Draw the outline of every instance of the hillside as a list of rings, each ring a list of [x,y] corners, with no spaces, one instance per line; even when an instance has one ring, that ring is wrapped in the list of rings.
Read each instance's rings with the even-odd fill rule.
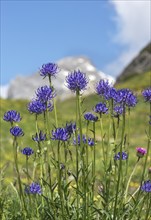
[[[151,71],[151,43],[150,43],[145,47],[140,51],[140,52],[130,63],[117,78],[117,83],[121,82],[125,82],[127,79],[135,77],[137,75],[142,75],[147,72]]]

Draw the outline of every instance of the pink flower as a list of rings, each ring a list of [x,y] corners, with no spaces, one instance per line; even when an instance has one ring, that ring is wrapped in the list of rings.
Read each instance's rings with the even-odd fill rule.
[[[147,150],[144,148],[138,147],[136,148],[137,154],[137,155],[140,159],[141,158],[147,153]]]

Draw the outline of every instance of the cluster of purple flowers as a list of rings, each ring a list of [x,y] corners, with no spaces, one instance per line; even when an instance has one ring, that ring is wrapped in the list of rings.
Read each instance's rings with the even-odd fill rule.
[[[50,76],[55,76],[59,71],[59,69],[57,65],[58,64],[52,63],[46,63],[48,64],[43,64],[41,69],[40,70],[40,75],[44,77],[45,78],[47,76],[52,77]]]
[[[113,99],[114,99],[115,103],[119,103],[123,106],[125,106],[125,105],[129,107],[135,107],[135,106],[137,103],[137,99],[136,97],[131,90],[127,89],[119,89],[121,90],[117,90]]]
[[[66,130],[68,129],[62,128],[56,128],[56,129],[52,131],[52,140],[54,140],[67,141],[70,137],[70,135],[68,131]]]
[[[151,180],[148,180],[144,182],[141,187],[141,190],[147,192],[151,192]]]
[[[125,152],[121,152],[123,153],[119,152],[114,156],[114,160],[127,160],[128,158],[128,154]]]
[[[25,147],[22,151],[21,149],[22,154],[27,155],[25,156],[29,156],[33,154],[34,153],[33,149],[29,147]]]
[[[34,137],[34,135],[32,136],[32,140],[36,142],[40,142],[46,140],[46,134],[42,134],[44,133],[40,130],[38,134],[37,132]]]
[[[51,100],[55,97],[55,93],[54,93],[52,88],[46,85],[44,86],[43,86],[37,89],[36,94],[36,99],[42,102],[42,103],[46,103]]]
[[[85,74],[83,73],[79,70],[77,71],[75,71],[69,74],[66,78],[66,82],[67,86],[71,91],[75,92],[85,90],[87,86],[88,82],[88,81]]]
[[[143,96],[146,102],[151,102],[151,88],[146,88],[148,89],[145,89],[142,93]]]
[[[85,145],[87,142],[89,146],[94,146],[94,140],[92,138],[88,138],[88,140],[84,134],[82,137],[82,141]],[[78,145],[80,145],[80,135],[77,136],[77,141],[76,138],[73,139],[73,143],[75,146],[78,141]]]
[[[109,84],[109,82],[104,80],[100,80],[98,84],[96,86],[96,90],[97,94],[104,98],[106,100],[113,99],[114,103],[114,108],[115,116],[118,116],[123,113],[125,106],[129,107],[135,107],[135,106],[137,103],[137,99],[136,97],[131,90],[127,89],[121,89],[117,90]]]
[[[52,87],[45,85],[46,86],[39,87],[35,93],[36,93],[36,97],[28,104],[28,109],[30,113],[40,114],[44,112],[48,109],[48,111],[52,111],[53,109],[52,99],[54,98],[56,94],[55,93],[53,87]],[[57,65],[53,63],[46,63],[48,64],[43,64],[41,69],[40,70],[40,75],[44,77],[44,79],[47,75],[50,79],[51,76],[55,76],[59,71],[59,69]]]
[[[16,137],[23,136],[24,134],[23,130],[18,126],[15,126],[11,128],[10,131],[11,134]]]
[[[21,120],[20,113],[18,113],[18,112],[14,110],[9,110],[11,111],[7,111],[4,115],[3,120],[13,123],[11,122],[20,122]]]
[[[96,90],[97,94],[104,97],[104,99],[108,100],[112,98],[113,99],[116,93],[116,89],[111,86],[107,80],[100,80],[96,86]]]
[[[95,122],[98,120],[98,117],[94,115],[90,112],[88,112],[84,114],[84,116],[85,120]]]
[[[93,107],[94,112],[101,114],[106,114],[108,112],[108,108],[105,106],[107,105],[101,102],[97,104],[96,104],[94,108]]]
[[[25,193],[32,194],[42,194],[42,190],[40,185],[38,183],[34,183],[34,182],[29,185],[31,186],[26,186],[25,189]]]
[[[52,88],[48,86],[43,86],[39,88],[38,88],[36,92],[36,98],[29,103],[28,105],[28,109],[30,113],[40,114],[46,111],[47,108],[48,110],[51,111],[53,110],[53,103],[52,105],[51,101],[55,96],[55,94]]]
[[[76,130],[76,123],[75,123],[69,122],[71,123],[66,123],[65,129],[69,134],[73,134]]]
[[[123,114],[124,108],[121,106],[115,106],[113,110],[114,110],[114,116],[117,117]]]
[[[31,101],[28,105],[28,111],[31,113],[40,114],[44,112],[45,110],[46,112],[46,105],[44,103],[40,103],[42,102],[38,100],[35,100]]]

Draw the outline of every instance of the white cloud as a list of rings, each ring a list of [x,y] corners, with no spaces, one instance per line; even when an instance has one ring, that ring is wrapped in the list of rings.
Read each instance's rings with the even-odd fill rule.
[[[140,50],[141,49],[151,40],[151,2],[150,0],[110,0],[111,5],[113,6],[116,12],[116,16],[114,19],[116,23],[118,31],[117,34],[114,39],[116,43],[123,45],[125,49],[122,52],[119,57],[107,66],[106,65],[105,71],[113,73],[115,75],[119,74],[123,69]]]

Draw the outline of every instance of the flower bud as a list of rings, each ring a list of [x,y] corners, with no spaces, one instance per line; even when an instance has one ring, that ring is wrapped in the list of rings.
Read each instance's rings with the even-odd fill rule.
[[[136,149],[137,153],[135,154],[140,158],[142,158],[147,152],[148,151],[144,148],[139,147],[137,148]]]

